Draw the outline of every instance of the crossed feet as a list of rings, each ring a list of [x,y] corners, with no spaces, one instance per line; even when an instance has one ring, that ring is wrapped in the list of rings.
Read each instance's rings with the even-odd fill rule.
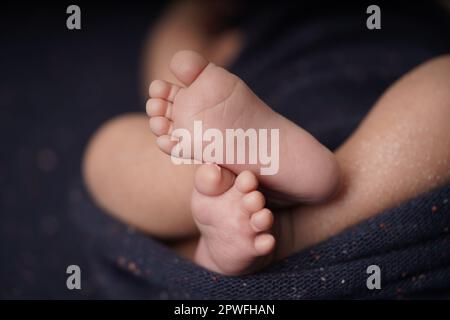
[[[290,226],[282,226],[275,235],[273,231],[274,218],[271,211],[265,207],[265,197],[258,189],[258,182],[269,191],[275,202],[291,205],[301,202],[317,202],[326,200],[336,193],[339,185],[339,168],[333,154],[308,133],[287,119],[275,112],[256,96],[242,80],[228,71],[209,62],[197,53],[190,51],[180,51],[171,59],[170,68],[175,77],[183,83],[183,87],[161,80],[152,81],[149,89],[151,98],[147,102],[146,109],[149,116],[151,130],[157,137],[157,143],[162,151],[169,155],[178,142],[176,137],[171,136],[175,129],[180,128],[193,132],[194,122],[200,120],[205,129],[212,128],[220,130],[225,136],[225,129],[279,129],[280,135],[279,153],[281,154],[278,173],[274,175],[259,175],[260,165],[218,163],[201,165],[196,172],[193,195],[191,201],[191,211],[201,234],[195,257],[197,263],[213,271],[229,275],[238,275],[258,270],[272,260],[278,237],[286,237]]]

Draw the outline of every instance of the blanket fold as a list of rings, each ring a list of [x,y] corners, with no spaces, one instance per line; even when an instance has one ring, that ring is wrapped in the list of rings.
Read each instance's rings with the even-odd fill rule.
[[[291,256],[256,274],[237,277],[226,277],[208,271],[178,256],[171,250],[148,236],[118,222],[103,213],[93,205],[80,186],[76,189],[83,194],[72,205],[72,216],[85,235],[85,243],[92,262],[88,272],[97,293],[105,298],[180,299],[291,299],[384,298],[450,298],[450,184],[416,198],[355,226],[320,244]],[[371,274],[367,274],[367,268],[372,265],[380,267],[381,289],[368,290],[366,283]]]

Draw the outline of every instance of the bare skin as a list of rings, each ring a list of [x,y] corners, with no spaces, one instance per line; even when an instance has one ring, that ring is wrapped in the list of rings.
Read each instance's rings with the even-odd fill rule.
[[[292,211],[292,220],[296,230],[293,242],[293,250],[299,250],[323,241],[353,225],[363,221],[385,210],[432,189],[450,182],[450,128],[448,121],[450,114],[450,55],[445,55],[431,60],[412,70],[388,89],[350,138],[336,151],[336,156],[342,169],[344,186],[338,196],[330,202],[324,205],[300,207]],[[281,252],[281,256],[287,256],[292,250]]]
[[[335,152],[342,171],[344,187],[333,201],[320,205],[300,206],[287,212],[276,212],[276,219],[284,232],[277,233],[276,258],[280,258],[329,238],[351,226],[419,194],[450,181],[450,130],[446,121],[450,116],[450,97],[447,89],[450,84],[450,58],[446,56],[431,61],[413,70],[390,88],[378,102],[355,133]],[[163,181],[170,181],[175,166],[170,163],[170,159],[162,157],[155,147],[153,139],[147,137],[144,130],[145,120],[141,117],[122,117],[102,129],[88,149],[84,164],[86,182],[96,200],[123,220],[139,227],[144,231],[167,238],[193,236],[197,234],[188,205],[179,208],[179,203],[188,203],[192,186],[194,167],[189,165],[179,166],[180,174],[175,184],[161,188]],[[185,240],[177,246],[179,252],[194,259],[197,240]],[[131,194],[142,194],[142,207],[137,205],[126,196],[112,201],[117,194],[114,189],[120,187]],[[136,188],[135,180],[128,178],[130,174],[141,175],[145,170],[151,178],[140,178],[142,185]],[[161,174],[151,200],[146,190],[151,190],[161,170],[160,163],[170,169]],[[176,184],[187,191],[179,194],[176,201],[169,201],[164,199],[173,199],[173,188]],[[159,170],[149,171],[139,166],[140,161],[147,161],[147,168],[155,165]],[[126,149],[128,164],[118,160]],[[180,220],[192,222],[181,228],[175,227]],[[107,168],[99,170],[99,162],[105,167],[105,158],[109,159]],[[158,213],[163,209],[170,214],[162,217]],[[127,136],[122,144],[116,135]],[[130,145],[129,141],[139,141],[143,144]],[[113,184],[103,183],[108,177]],[[131,127],[140,128],[132,132]],[[147,152],[147,158],[141,155]],[[166,229],[161,231],[161,225]]]

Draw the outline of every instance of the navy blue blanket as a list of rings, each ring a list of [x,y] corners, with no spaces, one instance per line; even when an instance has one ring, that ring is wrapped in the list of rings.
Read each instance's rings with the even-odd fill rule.
[[[145,235],[114,220],[101,212],[90,202],[85,194],[73,204],[73,216],[78,225],[83,226],[86,236],[83,243],[90,254],[91,267],[83,266],[84,273],[91,278],[91,288],[99,297],[110,298],[169,299],[281,299],[392,298],[450,298],[450,185],[424,195],[377,216],[346,231],[321,244],[293,255],[256,274],[238,277],[226,277],[208,271],[180,257],[165,246]],[[366,283],[369,276],[366,271],[370,265],[378,265],[381,271],[381,289],[368,290]]]

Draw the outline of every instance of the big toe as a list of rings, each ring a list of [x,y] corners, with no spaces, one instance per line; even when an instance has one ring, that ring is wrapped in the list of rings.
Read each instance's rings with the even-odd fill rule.
[[[209,63],[205,58],[196,52],[188,50],[184,50],[182,51],[178,51],[173,57],[170,63],[170,68],[174,75],[184,84],[188,86],[196,79]]]
[[[216,196],[221,194],[228,190],[233,184],[235,176],[232,172],[215,164],[202,164],[197,170],[195,176],[194,184],[197,191],[205,195],[212,196]]]

